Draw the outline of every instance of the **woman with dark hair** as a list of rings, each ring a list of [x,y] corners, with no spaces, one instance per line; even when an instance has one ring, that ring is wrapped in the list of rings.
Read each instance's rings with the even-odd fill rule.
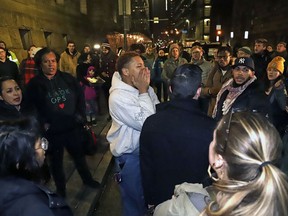
[[[64,197],[66,196],[66,181],[63,164],[64,147],[72,157],[76,168],[81,177],[84,184],[94,188],[99,188],[100,183],[94,180],[93,179],[86,162],[85,156],[82,145],[81,134],[83,125],[86,124],[85,105],[83,92],[79,83],[71,74],[59,71],[57,68],[57,57],[54,51],[46,47],[37,52],[35,56],[35,60],[36,64],[39,68],[39,74],[31,79],[27,87],[27,103],[34,105],[38,113],[39,119],[41,126],[45,132],[45,136],[50,142],[49,148],[47,153],[50,164],[51,171],[58,193]]]
[[[10,77],[0,77],[0,120],[8,120],[20,118],[20,117],[28,115],[33,114],[33,109],[30,107],[26,106],[23,102],[22,90],[21,89],[16,81]]]
[[[47,188],[40,184],[41,180],[41,176],[39,176],[41,166],[43,165],[45,157],[45,152],[48,147],[48,142],[45,138],[41,138],[36,120],[30,119],[21,119],[23,120],[11,121],[4,121],[0,122],[0,191],[0,215],[27,216],[38,216],[43,215],[47,216],[62,215],[72,215],[72,213],[66,202]]]

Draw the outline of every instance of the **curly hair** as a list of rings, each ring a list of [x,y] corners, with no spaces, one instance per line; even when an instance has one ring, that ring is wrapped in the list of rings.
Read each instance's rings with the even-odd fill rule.
[[[237,216],[244,216],[251,215],[264,216],[271,215],[275,216],[288,215],[288,210],[287,206],[288,198],[288,186],[286,176],[277,166],[281,157],[282,143],[280,136],[274,126],[264,117],[257,113],[244,112],[231,113],[223,117],[215,130],[215,152],[221,155],[226,162],[227,166],[227,174],[228,180],[221,180],[213,184],[214,188],[223,195],[218,202],[219,207],[215,210],[212,202],[201,215],[216,216],[222,215]]]

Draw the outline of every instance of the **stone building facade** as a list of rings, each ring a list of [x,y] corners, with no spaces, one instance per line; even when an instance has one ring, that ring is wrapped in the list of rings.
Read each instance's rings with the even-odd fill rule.
[[[0,16],[0,39],[6,42],[8,48],[15,52],[20,61],[28,56],[26,50],[30,45],[34,44],[39,47],[43,47],[47,46],[54,49],[60,53],[66,48],[66,44],[69,39],[75,41],[77,50],[81,50],[85,43],[94,44],[103,42],[106,38],[107,33],[121,28],[121,24],[118,23],[117,4],[111,4],[104,0],[1,0],[0,7],[1,11]]]

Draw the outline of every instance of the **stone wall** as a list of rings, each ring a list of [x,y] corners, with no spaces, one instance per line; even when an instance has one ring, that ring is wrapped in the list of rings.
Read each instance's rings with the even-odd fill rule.
[[[99,0],[86,0],[87,6],[87,14],[80,13],[80,5],[82,0],[1,0],[0,9],[1,9],[0,18],[0,39],[6,42],[8,49],[14,51],[20,61],[27,56],[26,48],[33,44],[40,47],[47,46],[54,49],[60,53],[65,49],[67,40],[71,40],[75,41],[77,49],[81,51],[84,44],[88,43],[92,45],[97,42],[99,43],[105,40],[105,35],[117,28],[117,20],[115,17],[115,12],[114,7],[117,8],[117,6],[103,7],[99,10],[99,5],[108,5],[107,1]]]

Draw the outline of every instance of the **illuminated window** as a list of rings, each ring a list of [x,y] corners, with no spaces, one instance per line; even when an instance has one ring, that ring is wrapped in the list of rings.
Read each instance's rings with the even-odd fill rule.
[[[87,16],[87,0],[80,0],[80,11],[82,14],[86,14]]]
[[[47,47],[51,47],[51,36],[52,32],[44,32],[44,35],[46,42]]]
[[[24,50],[27,50],[30,45],[31,43],[32,45],[32,42],[31,33],[29,29],[19,29],[19,31],[21,39],[22,45]]]
[[[244,34],[244,39],[248,39],[249,32],[247,31],[245,31]]]

